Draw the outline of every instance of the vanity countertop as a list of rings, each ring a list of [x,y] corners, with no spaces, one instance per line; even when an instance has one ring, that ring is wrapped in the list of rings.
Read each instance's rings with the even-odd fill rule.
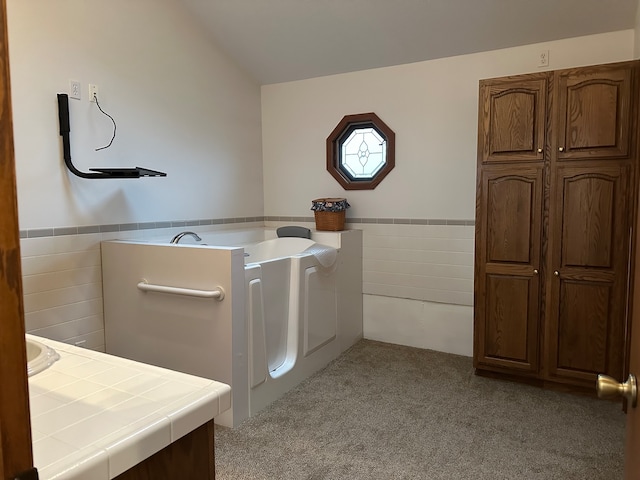
[[[141,363],[31,335],[26,336],[55,349],[62,357],[47,369],[29,378],[29,390],[34,463],[41,479],[105,480],[112,479],[218,415],[231,407],[231,388],[226,384]]]

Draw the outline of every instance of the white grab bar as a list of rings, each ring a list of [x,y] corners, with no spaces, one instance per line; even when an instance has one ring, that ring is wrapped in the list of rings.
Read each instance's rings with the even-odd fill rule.
[[[200,290],[150,284],[146,279],[143,279],[137,284],[137,288],[145,292],[154,292],[190,296],[202,298],[213,298],[219,301],[224,300],[225,293],[222,287],[218,286],[216,290]]]

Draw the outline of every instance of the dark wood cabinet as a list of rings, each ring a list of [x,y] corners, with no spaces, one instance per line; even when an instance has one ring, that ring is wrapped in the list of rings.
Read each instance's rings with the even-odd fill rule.
[[[605,373],[621,380],[625,370],[629,276],[637,173],[636,116],[637,95],[633,96],[639,62],[623,63],[485,80],[480,81],[476,222],[474,329],[474,365],[477,372],[519,377],[537,383],[594,390],[596,374]]]
[[[214,424],[214,420],[212,419],[154,454],[116,477],[113,480],[163,480],[184,479],[215,480]]]

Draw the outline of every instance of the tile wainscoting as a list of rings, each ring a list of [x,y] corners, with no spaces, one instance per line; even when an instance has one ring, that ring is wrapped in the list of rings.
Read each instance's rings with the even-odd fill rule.
[[[363,282],[365,318],[365,337],[385,341],[469,355],[472,324],[474,221],[470,220],[363,218],[347,218],[347,228],[363,229]],[[293,223],[314,228],[313,217],[267,216],[166,222],[152,222],[24,230],[20,231],[26,330],[32,334],[104,352],[104,330],[100,252],[100,241],[115,239],[168,239],[186,228],[197,232],[261,226],[272,228]]]
[[[369,218],[357,219],[347,218],[347,228],[363,230],[363,322],[364,338],[469,356],[473,354],[473,281],[475,222],[471,220],[385,218]],[[303,220],[298,218],[288,219],[265,217],[267,226],[275,227]],[[308,227],[313,228],[314,224],[309,222]]]
[[[24,230],[20,230],[25,321],[26,329],[28,333],[99,351],[105,351],[100,243],[105,240],[122,239],[164,239],[168,242],[175,234],[186,229],[197,232],[259,226],[263,226],[264,216],[242,218],[118,224]]]

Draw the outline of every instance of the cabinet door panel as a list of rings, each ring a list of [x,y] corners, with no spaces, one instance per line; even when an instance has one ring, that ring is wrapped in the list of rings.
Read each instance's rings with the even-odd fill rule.
[[[528,338],[529,322],[536,319],[531,319],[529,313],[530,298],[529,298],[531,277],[521,277],[510,275],[487,275],[487,291],[484,353],[486,358],[519,362],[529,364]]]
[[[476,226],[475,329],[474,361],[477,368],[509,368],[528,373],[536,373],[538,366],[539,280],[543,169],[542,165],[510,167],[496,165],[483,167],[479,173]]]
[[[603,283],[561,280],[560,293],[560,302],[561,310],[558,321],[558,360],[557,369],[580,372],[604,372],[607,368],[607,347],[606,343],[611,301],[611,284]]]
[[[564,186],[563,224],[562,239],[562,254],[563,264],[567,266],[612,268],[612,253],[614,209],[616,180],[606,175],[590,174],[565,179]]]
[[[488,179],[486,184],[487,192],[487,261],[494,262],[529,263],[531,258],[530,244],[532,224],[533,204],[535,197],[536,179],[517,176],[505,176]]]
[[[556,73],[556,91],[558,95],[558,109],[556,125],[556,147],[558,159],[563,160],[598,158],[627,158],[630,152],[630,137],[632,65],[627,64],[608,67],[572,69]]]
[[[551,379],[564,379],[590,386],[594,384],[597,373],[605,373],[620,379],[622,374],[629,250],[628,204],[630,168],[625,165],[588,166],[590,165],[560,165],[556,170],[550,220],[551,230],[549,272],[548,282],[550,294],[546,333],[546,375]]]
[[[542,161],[545,138],[545,113],[547,93],[547,75],[531,74],[517,81],[511,80],[505,83],[505,79],[480,81],[480,105],[479,114],[480,134],[478,151],[481,163],[511,162],[518,161]]]

